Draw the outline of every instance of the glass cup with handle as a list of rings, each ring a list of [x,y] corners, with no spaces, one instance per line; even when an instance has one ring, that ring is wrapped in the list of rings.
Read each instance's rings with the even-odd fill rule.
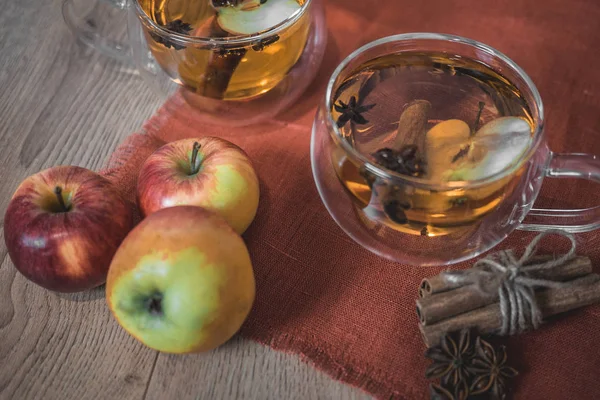
[[[470,259],[494,247],[515,230],[541,231],[548,229],[562,229],[572,232],[586,232],[600,228],[600,207],[576,210],[547,210],[533,208],[544,178],[581,178],[600,182],[600,157],[587,154],[556,154],[549,149],[544,130],[544,107],[537,89],[527,74],[515,63],[497,50],[476,41],[456,36],[428,33],[415,33],[383,38],[360,48],[343,61],[333,74],[313,126],[311,149],[313,174],[321,198],[333,218],[346,233],[362,246],[381,256],[401,263],[420,266],[452,264]]]
[[[327,33],[322,0],[131,0],[128,9],[129,37],[134,61],[143,78],[161,95],[178,94],[211,124],[239,126],[253,124],[272,117],[295,102],[308,86],[317,73],[325,52]]]

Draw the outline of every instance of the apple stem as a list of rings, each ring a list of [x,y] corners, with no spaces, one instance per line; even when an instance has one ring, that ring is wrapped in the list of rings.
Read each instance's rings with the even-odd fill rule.
[[[197,174],[199,170],[199,166],[196,166],[196,164],[198,153],[201,147],[201,146],[198,142],[194,142],[191,160],[191,175],[193,175]]]
[[[56,186],[54,191],[57,197],[58,202],[60,206],[62,212],[68,212],[69,210],[69,208],[66,204],[63,197],[62,193],[62,189],[60,186]]]
[[[475,123],[474,128],[472,132],[471,136],[474,136],[477,132],[479,130],[481,119],[482,112],[485,106],[485,103],[483,102],[479,102],[479,108]]]

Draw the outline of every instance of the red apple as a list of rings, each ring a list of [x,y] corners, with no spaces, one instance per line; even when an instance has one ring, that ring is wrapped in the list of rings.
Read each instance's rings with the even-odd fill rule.
[[[133,217],[132,208],[108,180],[90,170],[73,166],[60,166],[45,170],[29,177],[18,187],[7,208],[4,220],[4,236],[9,255],[15,266],[26,278],[47,289],[62,292],[74,292],[86,290],[103,284],[106,279],[111,260],[121,242],[133,227]]]
[[[186,139],[170,143],[162,147],[149,157],[142,167],[137,184],[138,201],[141,214],[147,216],[161,209],[182,205],[191,205],[203,207],[220,215],[240,234],[244,232],[255,218],[259,201],[259,183],[251,162],[244,151],[232,143],[216,137],[206,137],[199,139]]]

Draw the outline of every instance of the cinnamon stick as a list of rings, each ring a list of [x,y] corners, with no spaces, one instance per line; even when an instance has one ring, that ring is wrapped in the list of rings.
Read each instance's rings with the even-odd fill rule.
[[[468,285],[444,292],[423,298],[417,300],[417,314],[422,324],[427,325],[482,307],[492,304],[498,301],[498,291],[493,291],[489,293],[485,293]],[[564,264],[549,270],[542,270],[530,273],[533,278],[555,281],[567,281],[593,273],[591,260],[587,257],[577,257],[572,260]],[[436,276],[433,284],[438,284],[438,279]]]
[[[600,302],[600,274],[590,274],[572,281],[574,285],[567,288],[545,290],[536,292],[536,300],[544,318],[559,314]],[[496,332],[502,327],[502,317],[499,303],[494,303],[482,308],[477,309],[431,325],[419,325],[426,347],[436,346],[446,333],[468,328],[472,328],[483,334]]]
[[[423,279],[419,288],[419,297],[421,298],[428,297],[435,294],[444,292],[464,286],[466,284],[462,282],[448,282],[442,273],[435,276]]]
[[[462,282],[453,282],[447,281],[442,272],[441,274],[431,277],[422,280],[419,290],[419,297],[421,298],[455,289],[467,285]],[[559,281],[560,280],[573,279],[571,278],[578,275],[576,274],[572,275],[564,270],[559,268],[558,275],[566,273],[566,278],[559,278],[558,276],[554,279],[550,278],[554,271],[548,271],[545,276],[540,276],[541,278],[555,280]],[[530,265],[549,261],[553,259],[554,257],[550,255],[543,255],[539,256],[536,256],[524,265]],[[570,263],[569,266],[563,266],[566,268],[571,268]],[[591,263],[590,266],[590,270],[586,273],[591,273]],[[573,266],[574,268],[578,268],[577,266]]]
[[[233,75],[247,51],[244,47],[233,50],[229,50],[223,49],[222,51],[212,50],[208,62],[204,75],[198,80],[197,87],[197,93],[205,97],[222,100]],[[222,38],[226,37],[230,34],[224,30],[219,26],[216,17],[209,28],[209,37]]]
[[[416,145],[419,153],[424,151],[426,129],[428,121],[428,116],[432,105],[427,100],[415,100],[405,106],[399,120],[398,129],[385,135],[383,139],[379,137],[365,141],[360,144],[360,149],[362,153],[371,154],[383,147],[389,147],[395,150],[399,150],[408,145]],[[386,79],[379,74],[381,80]]]
[[[394,147],[397,151],[406,145],[417,145],[420,152],[424,151],[424,142],[429,113],[431,109],[431,103],[425,100],[415,100],[407,105],[400,117],[398,130],[395,139]]]

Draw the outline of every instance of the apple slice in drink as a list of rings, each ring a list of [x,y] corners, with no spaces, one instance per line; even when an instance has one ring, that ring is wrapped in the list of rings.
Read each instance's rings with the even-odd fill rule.
[[[425,139],[425,150],[427,179],[433,182],[441,183],[447,171],[451,168],[454,157],[465,145],[469,141],[471,131],[468,125],[462,120],[452,119],[437,124],[427,132]],[[416,188],[412,197],[416,208],[426,209],[430,212],[435,213],[442,213],[454,206],[451,201],[452,197],[443,192],[432,192],[424,189]]]
[[[300,10],[301,6],[296,0],[252,0],[248,1],[241,1],[235,6],[218,7],[218,23],[222,29],[234,35],[246,35],[258,33],[266,31],[282,23]]]
[[[531,128],[527,121],[518,117],[502,117],[492,121],[485,125],[473,135],[470,134],[470,128],[465,122],[458,120],[450,120],[439,123],[427,133],[425,143],[425,154],[427,161],[427,178],[434,182],[473,181],[490,177],[502,171],[518,160],[528,148],[531,142]],[[457,199],[449,195],[452,191],[445,194],[430,193],[415,196],[415,202],[418,206],[437,212],[443,212],[453,207]],[[464,193],[464,197],[472,201],[479,201],[496,194],[508,185],[511,176]]]
[[[427,178],[433,181],[438,181],[442,180],[447,172],[452,169],[452,165],[456,156],[470,141],[471,131],[469,126],[463,120],[452,119],[437,124],[427,132],[425,142],[425,152],[427,159]]]
[[[460,161],[455,169],[450,169],[445,175],[445,181],[475,181],[491,177],[505,170],[518,161],[528,149],[532,141],[531,132],[531,127],[527,121],[518,117],[501,117],[486,124],[471,138],[467,155]],[[468,197],[474,200],[480,200],[490,196],[506,187],[513,177],[506,177],[468,192]]]
[[[445,176],[448,181],[473,181],[488,178],[501,172],[518,160],[530,146],[531,140],[531,127],[527,121],[518,117],[503,117],[494,120],[483,126],[470,140],[468,151],[468,155],[459,161],[458,168],[449,170]]]

